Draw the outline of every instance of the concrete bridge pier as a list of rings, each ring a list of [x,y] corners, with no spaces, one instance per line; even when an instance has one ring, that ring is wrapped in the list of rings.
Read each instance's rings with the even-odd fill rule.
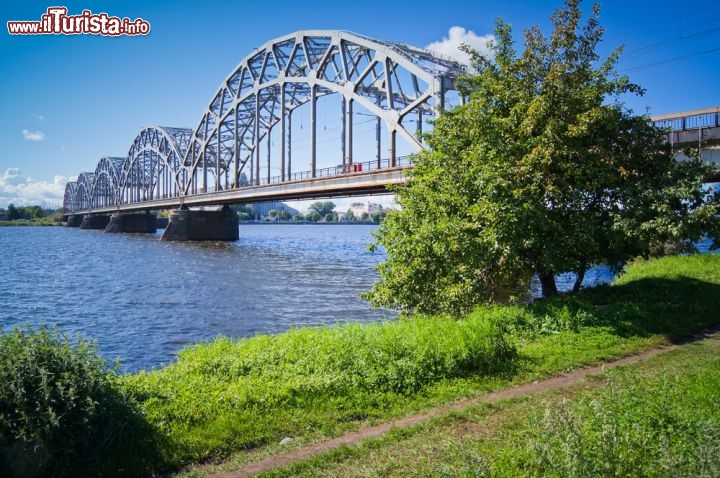
[[[81,229],[105,229],[110,221],[110,216],[103,214],[86,214],[83,218],[81,223],[79,227]]]
[[[160,239],[164,241],[236,241],[239,237],[239,220],[237,214],[225,205],[221,210],[216,211],[180,209],[171,211],[168,225]]]
[[[68,215],[68,219],[65,226],[69,227],[79,227],[81,224],[83,220],[83,215],[81,214],[74,214],[69,216]]]
[[[147,212],[144,214],[117,213],[111,215],[105,231],[107,233],[147,233],[154,234],[157,229],[157,217]]]

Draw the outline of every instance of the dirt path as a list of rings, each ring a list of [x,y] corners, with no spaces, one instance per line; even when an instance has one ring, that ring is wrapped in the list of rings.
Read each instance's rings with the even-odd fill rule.
[[[606,370],[646,360],[685,344],[708,338],[720,339],[720,327],[699,334],[680,343],[646,351],[639,354],[590,367],[581,368],[543,380],[524,384],[490,393],[470,399],[462,400],[432,409],[428,411],[350,432],[335,438],[319,442],[282,454],[271,456],[256,462],[249,463],[234,471],[208,475],[213,478],[239,478],[251,476],[272,469],[286,466],[296,461],[306,459],[342,446],[356,444],[367,438],[380,437],[394,428],[400,428],[420,424],[451,411],[460,411],[480,403],[498,401],[558,388],[564,388],[585,381],[588,376],[600,374]]]

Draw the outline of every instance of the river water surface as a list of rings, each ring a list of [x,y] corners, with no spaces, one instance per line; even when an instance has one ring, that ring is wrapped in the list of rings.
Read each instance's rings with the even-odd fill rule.
[[[374,309],[358,296],[378,278],[374,267],[386,257],[382,251],[371,253],[366,250],[376,226],[364,225],[240,225],[240,240],[234,243],[160,242],[159,235],[107,234],[103,232],[60,227],[0,227],[0,327],[52,325],[97,341],[100,352],[108,360],[122,359],[121,368],[126,371],[157,368],[171,361],[176,353],[186,345],[211,339],[220,335],[236,338],[283,331],[290,328],[347,322],[369,322],[395,317],[394,312]],[[587,271],[584,286],[611,281],[613,276],[607,268],[600,267]],[[573,275],[566,274],[557,278],[560,290],[569,290],[574,282]],[[534,296],[539,294],[539,283],[532,284]]]
[[[376,321],[395,316],[392,312],[374,309],[357,295],[369,289],[376,276],[375,265],[386,256],[366,251],[374,225],[241,225],[239,242],[231,243],[160,242],[158,235],[106,234],[102,232],[59,227],[0,227],[0,324],[4,327],[44,324],[60,326],[66,331],[97,340],[101,354],[109,360],[122,358],[122,369],[129,371],[158,367],[170,361],[183,346],[222,335],[240,337],[283,331],[289,328],[349,321]]]

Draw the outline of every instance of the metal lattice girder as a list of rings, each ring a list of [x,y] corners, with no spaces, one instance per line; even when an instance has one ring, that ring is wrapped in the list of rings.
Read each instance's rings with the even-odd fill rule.
[[[423,149],[418,133],[405,128],[401,122],[410,114],[435,115],[444,107],[444,92],[453,87],[453,80],[464,71],[460,64],[443,56],[404,44],[384,42],[347,32],[335,31],[307,31],[294,33],[268,42],[243,60],[225,80],[211,101],[193,135],[185,162],[193,179],[203,184],[195,190],[187,189],[186,194],[206,189],[208,171],[218,179],[234,164],[234,179],[225,186],[233,187],[237,182],[238,174],[255,154],[259,164],[259,143],[279,122],[284,130],[284,118],[294,109],[325,95],[338,93],[348,102],[356,101],[383,121],[390,132],[400,134],[418,151]]]
[[[77,195],[77,181],[68,181],[65,188],[63,204],[63,211],[67,213],[68,212],[72,212],[78,210],[76,199]]]
[[[135,138],[120,168],[120,178],[118,194],[118,203],[126,203],[161,198],[176,197],[184,191],[187,180],[187,173],[183,163],[192,133],[191,129],[164,127],[145,127]]]
[[[116,205],[119,203],[119,195],[121,180],[121,169],[125,158],[119,157],[103,157],[98,164],[94,176],[94,181],[91,200],[92,207],[102,207]]]
[[[73,210],[83,210],[91,208],[92,191],[94,184],[94,172],[84,172],[79,175],[77,181],[77,187],[75,194],[74,203],[77,207]]]
[[[377,167],[396,167],[395,137],[399,134],[417,151],[423,150],[421,139],[423,118],[436,115],[444,108],[446,91],[454,88],[454,80],[465,71],[460,64],[447,57],[405,44],[380,41],[348,32],[324,30],[297,32],[269,41],[242,60],[223,82],[206,109],[196,130],[149,126],[140,131],[124,158],[102,158],[95,172],[84,173],[66,186],[64,205],[66,212],[185,196],[260,183],[260,143],[267,139],[267,182],[270,182],[270,133],[278,124],[282,130],[279,164],[281,182],[291,179],[291,149],[284,146],[291,144],[292,112],[300,106],[310,104],[310,176],[315,178],[317,145],[316,131],[317,99],[327,95],[338,94],[342,101],[342,170],[353,161],[353,105],[357,103],[376,119]],[[380,156],[381,122],[389,134],[390,157],[383,163]],[[411,130],[402,122],[412,115],[419,128]],[[249,175],[244,171],[249,162]]]

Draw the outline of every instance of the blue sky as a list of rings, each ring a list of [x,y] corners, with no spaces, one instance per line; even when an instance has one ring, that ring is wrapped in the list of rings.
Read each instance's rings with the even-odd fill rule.
[[[450,29],[482,37],[493,32],[495,18],[501,17],[511,24],[517,37],[525,28],[538,23],[547,33],[550,15],[561,1],[461,0],[446,2],[417,0],[334,2],[246,1],[102,2],[90,1],[62,3],[70,14],[80,14],[84,9],[130,19],[142,18],[151,24],[150,35],[133,37],[105,37],[93,35],[58,35],[16,36],[8,34],[5,21],[38,20],[48,7],[58,4],[33,1],[5,2],[0,7],[3,30],[0,34],[0,206],[43,203],[49,206],[61,205],[65,181],[81,172],[93,170],[101,156],[124,156],[140,128],[150,125],[196,127],[202,113],[223,80],[253,49],[276,37],[299,30],[324,29],[348,30],[383,40],[400,41],[422,47],[445,40],[444,47],[451,46]],[[628,99],[627,104],[637,111],[661,114],[720,106],[720,0],[697,0],[688,5],[670,1],[607,1],[602,6],[601,21],[606,31],[601,53],[626,45],[618,69],[648,90],[644,97]]]

